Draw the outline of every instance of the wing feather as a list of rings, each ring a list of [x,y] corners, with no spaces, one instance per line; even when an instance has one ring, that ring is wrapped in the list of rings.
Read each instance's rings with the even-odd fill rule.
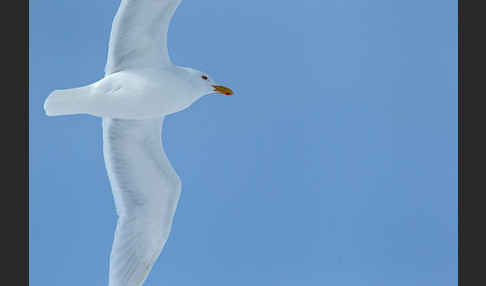
[[[168,28],[172,17],[181,0],[122,0],[119,8],[114,18],[110,38],[107,63],[105,69],[106,75],[125,69],[132,68],[159,67],[171,65],[167,47],[167,38]]]
[[[134,285],[141,285],[145,280],[152,266],[160,254],[170,232],[173,218],[180,194],[181,183],[162,149],[161,133],[163,118],[140,120],[130,120],[103,118],[103,146],[105,162],[113,193],[118,219],[110,260],[109,286]]]

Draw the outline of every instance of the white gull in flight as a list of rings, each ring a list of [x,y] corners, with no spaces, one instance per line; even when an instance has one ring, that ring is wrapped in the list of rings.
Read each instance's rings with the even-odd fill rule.
[[[167,48],[167,34],[170,21],[181,0],[122,0],[112,25],[108,55],[104,78],[87,86],[63,90],[56,90],[49,95],[44,104],[45,113],[50,116],[77,114],[88,114],[102,118],[104,159],[114,198],[118,219],[110,259],[109,286],[138,286],[142,285],[156,260],[159,256],[168,237],[181,190],[181,181],[168,160],[162,148],[161,135],[162,124],[164,116],[185,109],[202,96],[213,93],[233,95],[233,91],[225,86],[218,85],[206,74],[190,68],[177,66],[170,61]]]

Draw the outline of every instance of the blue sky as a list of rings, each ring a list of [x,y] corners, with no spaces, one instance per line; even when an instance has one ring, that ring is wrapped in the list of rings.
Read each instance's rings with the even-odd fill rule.
[[[184,0],[175,15],[169,31],[169,53],[176,64],[200,69],[234,90],[235,97],[206,96],[184,111],[168,116],[164,122],[163,147],[184,184],[170,237],[145,285],[350,285],[355,286],[368,285],[457,285],[457,1],[343,0],[262,1]],[[85,115],[49,118],[43,114],[42,103],[52,90],[82,86],[103,77],[112,19],[119,4],[119,0],[101,1],[30,0],[30,104],[30,285],[107,285],[109,256],[116,220],[111,192],[103,161],[100,118]]]

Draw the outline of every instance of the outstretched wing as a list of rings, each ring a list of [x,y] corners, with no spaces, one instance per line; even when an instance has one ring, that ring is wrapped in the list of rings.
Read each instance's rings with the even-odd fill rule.
[[[167,37],[168,27],[173,14],[182,0],[121,0],[121,3],[113,22],[110,37],[107,63],[105,69],[105,75],[129,68],[160,67],[170,65],[171,63],[168,53],[167,44]]]
[[[180,194],[181,186],[180,180],[170,164],[162,149],[161,132],[163,118],[140,120],[130,120],[103,118],[103,148],[106,167],[111,185],[118,217],[119,215],[110,260],[109,285],[141,285],[145,280],[153,264],[160,254],[169,234],[173,218]]]

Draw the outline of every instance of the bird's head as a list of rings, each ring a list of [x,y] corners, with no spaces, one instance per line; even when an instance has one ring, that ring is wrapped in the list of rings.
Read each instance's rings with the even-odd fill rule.
[[[229,96],[234,95],[233,91],[229,88],[225,86],[217,84],[210,76],[203,72],[188,68],[184,68],[187,75],[187,78],[194,91],[199,97],[210,94],[223,94]]]

